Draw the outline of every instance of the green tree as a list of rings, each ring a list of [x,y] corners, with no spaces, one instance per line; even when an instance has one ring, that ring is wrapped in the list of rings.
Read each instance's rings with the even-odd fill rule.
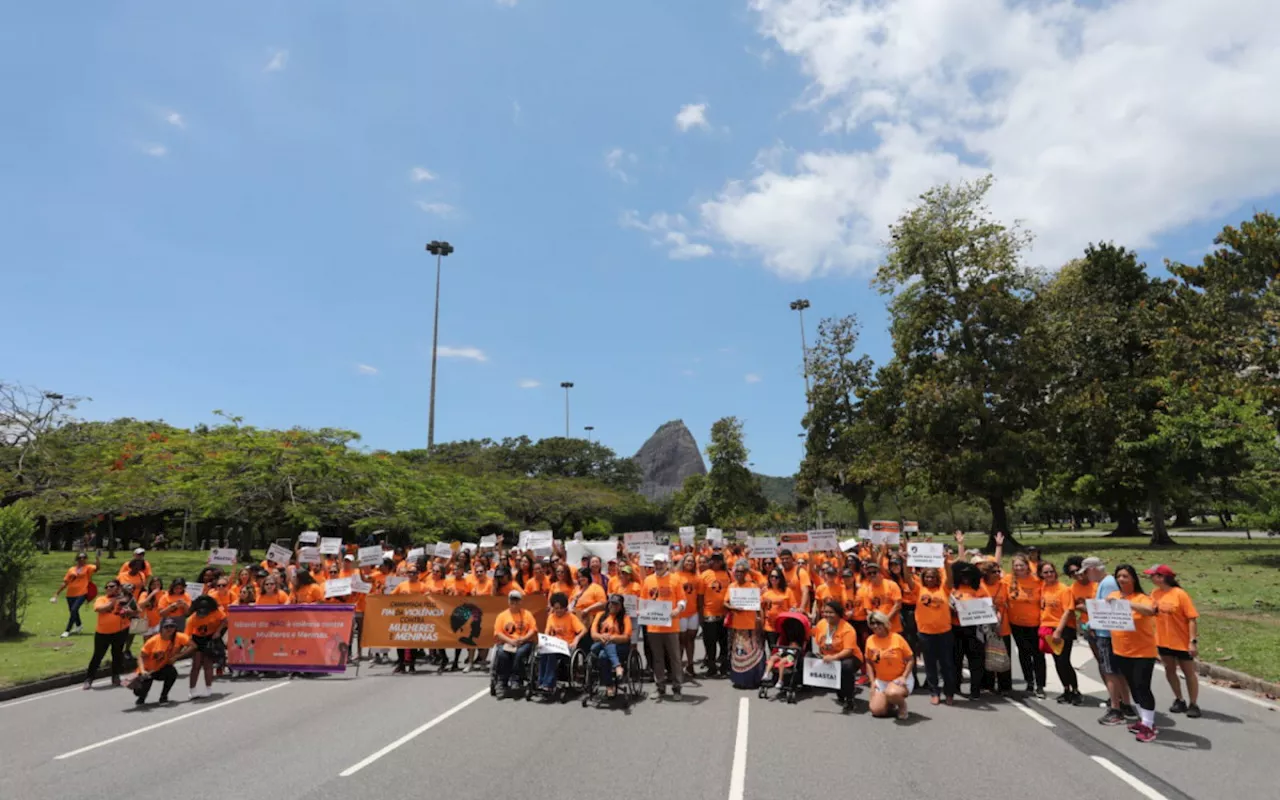
[[[712,519],[717,522],[727,524],[732,520],[745,515],[762,513],[769,507],[758,480],[747,467],[749,452],[745,443],[742,423],[735,417],[725,417],[713,423],[706,451],[711,466],[706,477],[707,506]]]
[[[34,543],[35,521],[22,503],[0,507],[0,637],[11,636],[20,630],[28,600],[27,589],[30,577],[36,566],[38,551]]]

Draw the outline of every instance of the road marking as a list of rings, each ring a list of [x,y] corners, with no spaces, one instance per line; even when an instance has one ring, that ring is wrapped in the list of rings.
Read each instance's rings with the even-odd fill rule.
[[[354,765],[339,773],[340,777],[349,777],[422,734],[483,697],[489,694],[487,687],[419,727],[413,730]]]
[[[82,687],[78,685],[74,687],[51,692],[41,693],[28,698],[15,700],[0,704],[0,709],[36,701],[63,694],[75,691],[83,691]]]
[[[1094,755],[1091,759],[1133,788],[1149,800],[1168,800],[1167,797],[1121,768],[1106,758]]]
[[[748,736],[748,717],[749,703],[746,697],[740,699],[730,783],[729,800],[743,800],[745,789],[745,777]]]
[[[1024,713],[1043,726],[1052,728],[1056,725],[1046,717],[1034,710],[1025,702],[1016,700],[1012,702],[1013,706]]]
[[[54,760],[63,760],[172,724],[267,692],[288,685],[288,682],[280,682],[247,694],[239,696],[208,706],[123,734],[56,756]]]

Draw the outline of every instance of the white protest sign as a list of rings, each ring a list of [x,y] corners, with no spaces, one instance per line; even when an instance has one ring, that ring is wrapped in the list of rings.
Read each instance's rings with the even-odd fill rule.
[[[433,553],[435,558],[451,558],[453,554],[452,548],[448,542],[439,542],[435,544]]]
[[[579,542],[583,541],[584,537],[583,531],[580,530],[575,532],[573,537],[574,541],[578,541]]]
[[[405,576],[388,576],[385,582],[384,594],[392,594],[395,588],[409,579]]]
[[[425,547],[420,547],[409,550],[406,556],[406,560],[412,563],[418,562],[425,558],[426,552]]]
[[[907,566],[923,568],[945,568],[945,560],[944,545],[940,543],[913,542],[908,543],[907,550]]]
[[[905,521],[902,528],[903,532],[909,534],[919,534],[919,523],[915,521]]]
[[[833,530],[808,531],[810,551],[815,552],[824,552],[837,550],[839,546],[837,536],[837,531]]]
[[[363,580],[364,579],[356,573],[350,579],[351,592],[367,594],[371,591],[373,585]]]
[[[336,555],[340,553],[342,549],[342,539],[339,537],[325,537],[320,540],[319,550],[322,555]]]
[[[730,585],[728,595],[728,604],[737,609],[745,611],[759,611],[761,607],[761,595],[759,587],[742,587]]]
[[[266,556],[267,561],[283,566],[289,564],[293,554],[287,549],[277,544],[273,543],[269,545]]]
[[[304,531],[298,535],[298,542],[304,544],[316,544],[319,540],[319,533],[314,531]]]
[[[340,597],[350,595],[352,591],[352,581],[348,578],[340,578],[325,581],[325,598]]]
[[[666,555],[669,549],[664,545],[651,543],[639,546],[638,550],[641,566],[648,568],[653,566],[654,556],[658,554]]]
[[[528,538],[531,531],[526,530],[520,532],[518,536],[517,549],[522,550],[522,551],[528,549]]]
[[[377,545],[366,547],[359,547],[357,555],[359,566],[377,566],[383,561],[383,552],[381,546]]]
[[[723,545],[724,539],[724,535],[722,529],[710,527],[706,529],[706,539],[714,546]]]
[[[584,557],[586,557],[589,551],[583,546],[584,542],[574,541],[570,541],[565,543],[566,562],[570,565],[576,567],[580,566]]]
[[[553,541],[554,539],[552,531],[530,531],[526,540],[527,548],[533,551],[534,554],[540,556],[550,556],[553,551]]]
[[[1120,599],[1110,600],[1098,600],[1086,599],[1086,606],[1089,617],[1089,624],[1092,628],[1100,630],[1128,632],[1135,631],[1135,624],[1132,615],[1132,610],[1130,601]]]
[[[624,609],[627,616],[635,618],[638,614],[639,597],[636,595],[623,595]]]
[[[654,544],[655,540],[654,535],[652,531],[643,531],[641,532],[632,532],[623,534],[624,544],[629,551],[638,552],[641,545]]]
[[[642,599],[639,604],[638,623],[645,626],[668,627],[672,625],[672,605],[670,601],[650,600]]]
[[[806,554],[810,552],[811,547],[809,535],[806,531],[799,533],[785,533],[780,535],[778,545],[779,549],[788,549],[794,554]]]
[[[570,654],[569,643],[559,638],[540,633],[538,636],[538,655],[551,654],[562,655],[568,657]]]
[[[236,564],[237,551],[235,548],[215,548],[211,550],[207,563],[210,565],[225,566]]]
[[[479,542],[479,547],[489,549],[496,548],[497,544],[497,535],[488,535],[486,536],[482,536]]]
[[[872,535],[870,529],[858,529],[858,539],[862,541],[872,541]]]
[[[855,538],[851,538],[845,540],[840,543],[840,549],[844,552],[848,552],[856,549],[859,545],[859,540]]]
[[[696,528],[692,526],[683,526],[678,529],[681,544],[685,546],[693,546],[695,539]]]
[[[196,583],[194,582],[186,584],[186,594],[191,601],[205,593],[205,587],[203,583]]]
[[[989,624],[998,624],[999,620],[991,598],[981,597],[968,600],[956,599],[955,604],[958,618],[961,626],[968,627]]]
[[[813,657],[805,656],[804,663],[803,681],[804,685],[835,690],[840,690],[840,683],[841,671],[839,662],[825,662],[819,657]]]
[[[752,558],[776,558],[778,550],[777,541],[772,537],[751,537],[749,555]]]
[[[317,547],[301,547],[298,552],[298,564],[318,564],[321,560],[320,552]]]
[[[895,521],[872,521],[870,531],[873,544],[884,544],[895,545],[900,542],[900,525]]]

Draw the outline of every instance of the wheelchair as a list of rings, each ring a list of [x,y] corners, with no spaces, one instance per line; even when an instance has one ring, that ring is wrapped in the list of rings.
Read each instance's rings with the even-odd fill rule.
[[[525,701],[532,701],[535,696],[545,696],[562,704],[567,702],[571,693],[581,693],[584,689],[587,678],[589,655],[589,651],[582,643],[587,641],[585,638],[572,652],[566,664],[563,660],[558,663],[555,689],[548,693],[538,687],[539,657],[536,646],[527,664],[525,680]]]
[[[500,679],[498,673],[499,652],[501,644],[495,646],[493,655],[490,660],[489,671],[490,680],[489,687],[489,695],[501,699],[506,697],[507,690],[505,686],[500,685]],[[526,663],[526,669],[522,672],[516,670],[514,663],[509,678],[515,681],[517,686],[528,693],[531,684],[529,680],[530,671],[528,665],[533,664],[533,675],[536,683],[536,672],[537,656],[536,647],[534,647]]]
[[[644,673],[640,651],[642,647],[638,644],[631,644],[624,665],[624,675],[615,683],[616,689],[615,698],[621,698],[628,707],[643,696]],[[581,702],[584,709],[594,703],[598,708],[601,703],[609,700],[600,678],[600,660],[591,656],[588,651],[584,688]]]

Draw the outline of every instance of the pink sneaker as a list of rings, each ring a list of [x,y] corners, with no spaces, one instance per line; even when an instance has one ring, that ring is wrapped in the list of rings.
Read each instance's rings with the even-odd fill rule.
[[[1135,720],[1127,726],[1127,730],[1132,733],[1137,734],[1144,726],[1141,720]]]
[[[1155,727],[1143,725],[1135,734],[1137,742],[1148,743],[1153,742],[1157,737],[1157,731]]]

